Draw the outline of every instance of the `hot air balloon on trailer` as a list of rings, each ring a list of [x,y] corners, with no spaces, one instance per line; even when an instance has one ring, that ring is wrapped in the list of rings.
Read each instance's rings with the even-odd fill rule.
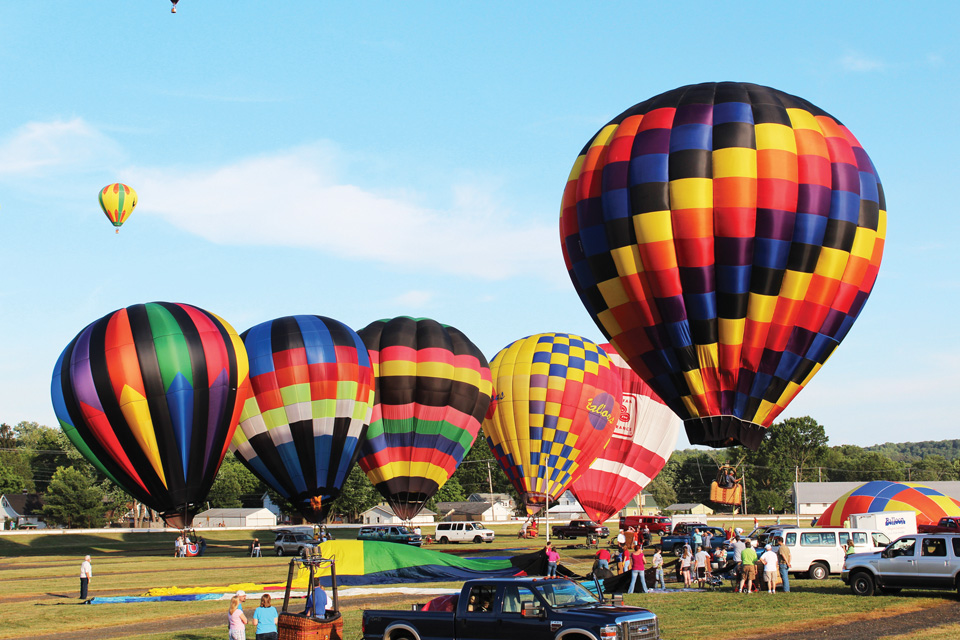
[[[496,459],[524,500],[528,514],[533,515],[549,500],[555,500],[583,474],[609,442],[620,414],[621,385],[619,373],[600,347],[587,339],[565,333],[543,333],[518,340],[500,351],[490,365],[497,402],[484,422],[484,431]]]
[[[114,183],[101,188],[98,197],[101,209],[116,229],[116,233],[119,233],[119,229],[128,219],[137,205],[138,199],[137,193],[133,188],[121,183]]]
[[[155,302],[122,308],[85,327],[66,347],[56,363],[51,389],[54,408],[63,432],[86,458],[131,496],[160,513],[170,526],[186,528],[207,496],[236,427],[244,397],[249,393],[247,354],[240,339],[231,326],[214,314],[186,304]]]
[[[254,395],[246,402],[230,448],[254,474],[296,506],[304,517],[313,522],[321,522],[340,492],[347,475],[359,456],[359,442],[364,438],[371,416],[374,397],[374,375],[367,349],[353,330],[337,320],[320,316],[298,315],[271,320],[254,326],[242,335],[250,361],[250,379]]]
[[[600,344],[620,376],[623,393],[620,410],[610,441],[580,478],[571,484],[570,489],[589,517],[596,522],[602,523],[621,510],[651,482],[663,468],[676,446],[681,421],[639,377],[609,344]]]
[[[481,351],[460,331],[432,320],[399,317],[374,322],[358,332],[370,355],[376,379],[376,399],[369,429],[361,445],[360,466],[400,519],[411,520],[452,475],[474,442],[492,396],[490,368]]]
[[[832,116],[803,99],[760,85],[726,82],[679,87],[629,108],[600,130],[580,152],[564,190],[560,223],[563,253],[571,279],[589,313],[626,361],[682,419],[691,443],[720,447],[741,443],[755,450],[771,423],[820,368],[849,331],[872,290],[881,261],[886,231],[886,203],[875,167],[853,134]]]

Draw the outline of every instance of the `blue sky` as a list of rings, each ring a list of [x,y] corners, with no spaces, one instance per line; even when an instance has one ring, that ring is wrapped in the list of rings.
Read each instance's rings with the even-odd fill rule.
[[[875,291],[848,338],[781,417],[811,415],[825,426],[832,444],[958,438],[952,411],[960,376],[960,345],[956,339],[958,215],[952,190],[958,182],[958,4],[831,3],[355,3],[182,0],[175,16],[165,0],[80,2],[6,2],[0,24],[0,230],[4,261],[0,285],[0,421],[56,424],[49,398],[49,378],[59,352],[84,325],[119,307],[155,300],[189,302],[219,314],[241,331],[269,318],[304,312],[331,316],[359,329],[378,317],[428,316],[462,329],[490,358],[512,340],[543,331],[567,331],[600,341],[601,335],[579,302],[563,266],[557,226],[563,185],[580,148],[607,120],[639,101],[683,84],[730,79],[764,84],[804,97],[849,125],[877,166],[886,192],[890,220],[885,254]],[[135,214],[117,236],[96,204],[97,189],[116,180],[133,185],[141,198]]]

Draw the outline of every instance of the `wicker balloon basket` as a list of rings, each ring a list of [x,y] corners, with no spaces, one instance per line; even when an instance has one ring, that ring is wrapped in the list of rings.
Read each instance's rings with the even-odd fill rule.
[[[343,617],[338,613],[329,618],[321,619],[286,613],[281,613],[277,621],[278,631],[278,640],[343,640]]]

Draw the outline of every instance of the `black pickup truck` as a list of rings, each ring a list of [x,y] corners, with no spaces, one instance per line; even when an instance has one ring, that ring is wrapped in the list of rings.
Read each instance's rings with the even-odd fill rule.
[[[421,610],[366,610],[362,615],[363,640],[486,640],[508,638],[531,640],[660,640],[657,616],[644,608],[606,604],[578,583],[563,579],[522,577],[466,581],[459,596],[442,597],[430,602]]]
[[[601,525],[589,520],[573,520],[567,525],[557,525],[552,528],[552,535],[557,539],[597,536],[601,538],[606,538],[610,535],[608,527]]]

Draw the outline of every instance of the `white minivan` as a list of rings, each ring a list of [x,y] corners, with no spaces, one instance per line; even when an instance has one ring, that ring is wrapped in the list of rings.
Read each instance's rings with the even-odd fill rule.
[[[842,570],[847,542],[852,538],[856,553],[873,552],[884,548],[891,542],[883,532],[869,530],[842,528],[799,528],[772,531],[769,538],[783,537],[785,545],[789,548],[791,557],[790,573],[805,573],[809,578],[823,580],[831,574],[840,574]]]
[[[478,543],[483,542],[492,543],[495,537],[495,532],[486,528],[481,522],[442,522],[437,524],[435,537],[438,543],[445,544],[452,542],[470,541]]]

